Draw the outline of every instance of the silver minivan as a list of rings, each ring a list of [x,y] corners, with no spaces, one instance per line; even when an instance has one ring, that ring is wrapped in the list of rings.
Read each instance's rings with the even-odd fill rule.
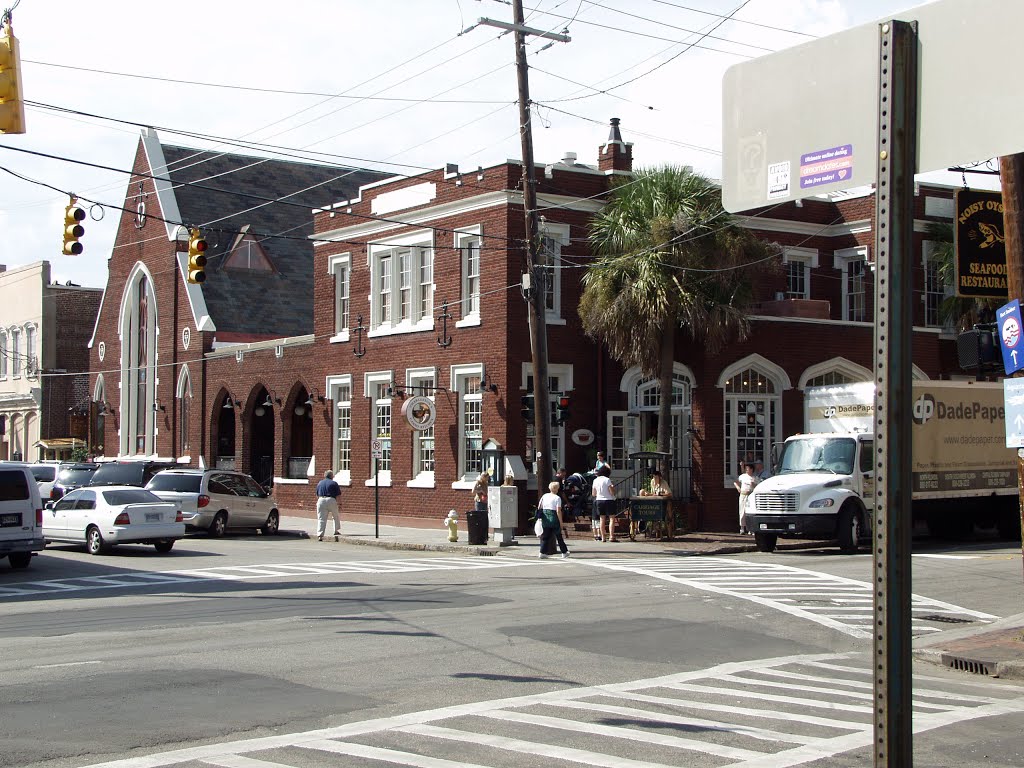
[[[256,528],[266,535],[276,535],[279,525],[279,513],[276,501],[249,475],[237,471],[205,469],[166,469],[154,475],[145,488],[162,499],[176,504],[188,529],[204,529],[211,537],[222,537],[228,528]]]
[[[42,531],[42,504],[39,489],[30,467],[24,464],[2,463],[0,467],[0,558],[7,557],[12,568],[26,568],[30,564],[33,554],[44,549],[44,541]]]

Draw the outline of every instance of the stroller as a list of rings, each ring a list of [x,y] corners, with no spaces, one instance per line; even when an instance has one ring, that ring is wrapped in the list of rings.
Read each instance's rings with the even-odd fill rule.
[[[563,484],[563,491],[565,495],[565,503],[563,510],[566,522],[572,522],[581,517],[587,517],[588,513],[587,505],[590,485],[581,473],[573,473],[566,478]]]

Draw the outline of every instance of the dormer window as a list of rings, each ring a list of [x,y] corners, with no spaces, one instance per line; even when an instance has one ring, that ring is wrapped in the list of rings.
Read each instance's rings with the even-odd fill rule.
[[[272,273],[277,271],[259,241],[251,235],[242,233],[236,240],[224,262],[224,268],[231,269],[255,271]]]

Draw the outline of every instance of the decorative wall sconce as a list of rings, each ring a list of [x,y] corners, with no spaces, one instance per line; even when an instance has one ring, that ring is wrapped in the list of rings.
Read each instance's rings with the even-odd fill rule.
[[[226,409],[240,408],[240,405],[232,395],[229,392],[225,399],[224,405],[222,407]]]
[[[114,411],[111,406],[110,402],[101,402],[101,408],[99,412],[99,416],[104,416],[113,415]]]
[[[316,402],[323,403],[326,401],[326,398],[318,393],[318,391],[314,388],[307,399],[304,404],[308,407],[312,408]]]
[[[155,400],[153,406],[153,410],[156,412],[166,412],[166,406],[158,400]]]
[[[272,408],[275,404],[279,407],[282,403],[281,399],[277,397],[275,392],[272,389],[268,394],[266,399],[261,405],[266,408]]]
[[[498,390],[498,386],[493,380],[489,381],[485,371],[481,378],[481,391],[488,391],[496,393]]]

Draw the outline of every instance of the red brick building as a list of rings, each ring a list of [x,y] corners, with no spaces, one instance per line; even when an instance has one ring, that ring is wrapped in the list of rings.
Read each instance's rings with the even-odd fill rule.
[[[125,208],[144,202],[150,219],[125,214],[110,262],[110,276],[91,347],[93,400],[107,455],[171,456],[181,464],[235,466],[273,484],[282,509],[313,510],[315,481],[330,467],[345,487],[341,505],[348,514],[372,514],[378,498],[382,515],[437,519],[470,508],[472,482],[490,458],[500,454],[519,480],[521,504],[534,498],[533,440],[521,413],[521,397],[532,389],[527,309],[520,287],[526,263],[520,163],[464,171],[452,166],[408,178],[271,161],[276,173],[245,172],[255,159],[166,148],[149,132],[141,140]],[[680,333],[673,386],[673,489],[700,528],[730,530],[735,525],[733,478],[743,457],[767,457],[773,442],[802,427],[802,389],[812,384],[868,378],[871,364],[873,284],[871,265],[874,205],[872,194],[845,194],[763,209],[740,221],[784,248],[784,271],[759,289],[752,336],[712,356]],[[586,337],[577,314],[581,277],[589,262],[588,225],[615,175],[631,172],[633,146],[622,140],[616,120],[593,165],[578,163],[574,153],[537,170],[541,227],[551,278],[546,297],[551,392],[571,392],[571,417],[552,431],[555,462],[574,471],[592,466],[595,450],[603,448],[619,479],[631,473],[628,455],[657,433],[658,383],[623,368]],[[938,304],[946,294],[925,241],[925,222],[952,218],[952,189],[922,187],[917,196],[915,374],[931,378],[956,373],[953,337],[939,325]],[[192,286],[184,280],[177,224],[200,226],[212,243],[208,282]],[[302,188],[307,209],[267,204]],[[313,231],[312,240],[280,239],[281,234]],[[268,206],[280,216],[273,222],[255,219]]]

